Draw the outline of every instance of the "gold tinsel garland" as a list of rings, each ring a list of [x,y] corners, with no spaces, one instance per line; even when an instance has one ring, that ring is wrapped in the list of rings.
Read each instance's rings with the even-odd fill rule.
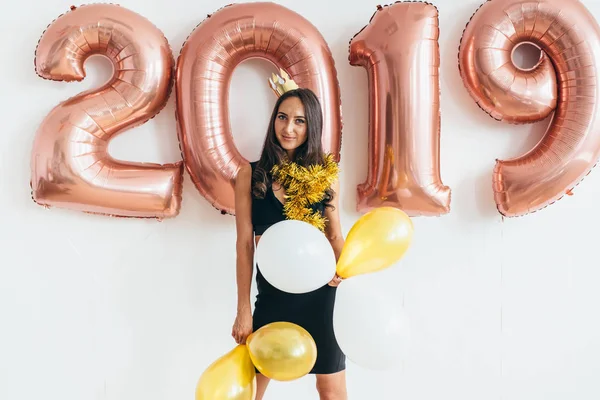
[[[326,190],[330,187],[337,177],[339,170],[338,165],[331,154],[326,154],[324,165],[315,165],[307,167],[300,166],[294,162],[285,161],[278,165],[274,165],[271,171],[274,180],[283,186],[286,192],[284,207],[284,213],[288,219],[300,220],[309,223],[324,232],[327,219],[319,213],[308,207],[312,204],[324,200]]]

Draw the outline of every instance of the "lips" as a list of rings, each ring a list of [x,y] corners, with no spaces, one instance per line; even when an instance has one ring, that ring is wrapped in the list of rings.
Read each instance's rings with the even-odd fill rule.
[[[291,140],[295,140],[295,137],[292,136],[282,135],[282,139],[290,141]]]

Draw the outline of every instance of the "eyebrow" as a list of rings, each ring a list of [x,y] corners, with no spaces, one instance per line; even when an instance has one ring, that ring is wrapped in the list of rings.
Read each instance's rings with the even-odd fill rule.
[[[295,118],[301,118],[306,119],[306,117],[302,115],[298,115],[300,116],[295,116]],[[286,116],[289,116],[286,113],[279,111],[278,114],[282,114]]]

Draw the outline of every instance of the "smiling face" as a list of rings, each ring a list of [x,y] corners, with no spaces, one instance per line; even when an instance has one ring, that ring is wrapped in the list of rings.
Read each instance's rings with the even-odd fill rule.
[[[304,106],[301,100],[297,97],[289,97],[280,104],[274,123],[275,134],[280,145],[288,153],[288,157],[292,160],[296,149],[307,141],[307,123]]]

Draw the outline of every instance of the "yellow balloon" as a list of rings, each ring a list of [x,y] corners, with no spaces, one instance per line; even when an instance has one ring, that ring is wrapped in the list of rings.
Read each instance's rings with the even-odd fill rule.
[[[198,382],[195,395],[195,400],[254,400],[256,395],[256,372],[245,345],[238,345],[228,353],[218,359],[205,370]]]
[[[380,207],[366,213],[352,227],[346,239],[336,266],[336,272],[342,279],[362,274],[375,272],[387,268],[402,258],[411,243],[413,234],[413,225],[411,220],[405,212],[393,207]]]
[[[314,340],[308,331],[298,325],[287,322],[275,322],[262,327],[248,337],[247,344],[252,361],[261,374],[272,379],[280,381],[290,381],[301,377],[309,373],[316,362],[317,350]]]

